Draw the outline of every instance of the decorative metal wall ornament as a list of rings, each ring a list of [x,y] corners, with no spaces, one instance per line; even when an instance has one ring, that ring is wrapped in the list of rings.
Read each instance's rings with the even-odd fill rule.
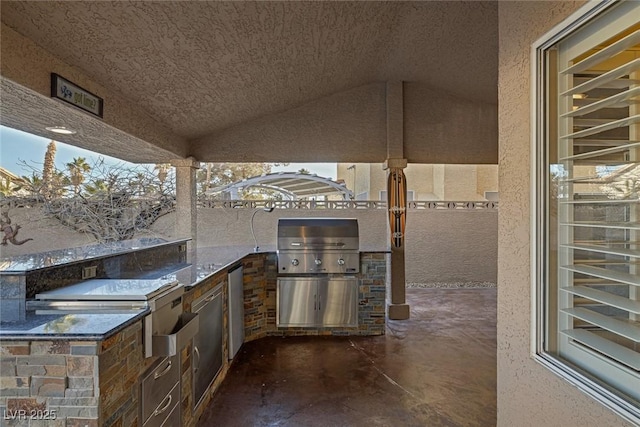
[[[2,212],[0,219],[0,232],[4,233],[0,245],[6,246],[10,242],[14,245],[21,245],[34,239],[29,238],[22,240],[17,240],[17,236],[21,227],[20,225],[11,226],[11,220],[9,217],[8,212]]]
[[[388,176],[387,189],[389,208],[388,207],[389,215],[390,233],[391,243],[393,247],[402,247],[404,243],[404,238],[406,222],[407,196],[407,189],[406,178],[402,168],[390,168]]]

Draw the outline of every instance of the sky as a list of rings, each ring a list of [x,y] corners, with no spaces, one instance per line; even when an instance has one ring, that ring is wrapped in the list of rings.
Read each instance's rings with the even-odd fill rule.
[[[23,160],[37,170],[41,170],[46,148],[51,139],[30,134],[4,126],[0,126],[0,166],[19,176],[31,175],[31,170],[22,165]],[[131,164],[118,159],[96,153],[59,142],[57,142],[55,159],[56,167],[61,170],[66,169],[66,163],[72,162],[74,157],[84,157],[90,165],[101,156],[107,164]],[[303,168],[322,177],[335,179],[337,174],[337,167],[335,163],[291,163],[286,166],[272,166],[272,172],[287,171],[295,172]]]

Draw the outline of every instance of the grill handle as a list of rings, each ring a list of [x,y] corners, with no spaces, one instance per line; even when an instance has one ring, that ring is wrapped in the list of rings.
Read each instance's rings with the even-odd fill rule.
[[[342,242],[337,242],[315,243],[293,242],[290,243],[291,246],[300,247],[332,247],[330,246],[337,247],[344,247],[346,244]]]

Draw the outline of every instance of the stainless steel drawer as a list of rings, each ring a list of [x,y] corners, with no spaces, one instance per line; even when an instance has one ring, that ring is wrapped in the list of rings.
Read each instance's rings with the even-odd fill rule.
[[[195,336],[199,328],[199,322],[198,315],[193,313],[184,313],[179,317],[178,321],[171,332],[167,334],[158,334],[152,336],[152,354],[155,356],[174,356]]]
[[[181,425],[180,414],[180,406],[179,402],[180,398],[180,388],[178,382],[173,388],[158,405],[153,411],[150,416],[143,425],[143,427],[176,427]]]
[[[162,359],[160,363],[142,380],[141,392],[142,408],[142,420],[144,422],[152,415],[168,396],[169,392],[179,381],[179,360],[177,355],[171,357]],[[177,395],[174,399],[179,397]]]
[[[181,413],[181,406],[180,404],[176,404],[171,413],[162,425],[162,427],[171,427],[182,426]]]

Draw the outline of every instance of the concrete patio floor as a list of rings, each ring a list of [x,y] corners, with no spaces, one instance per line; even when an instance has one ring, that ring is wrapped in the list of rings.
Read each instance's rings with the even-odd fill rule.
[[[198,427],[213,426],[495,426],[496,419],[496,288],[477,289],[407,289],[407,300],[411,307],[411,319],[407,321],[388,321],[387,335],[378,337],[271,337],[244,344],[228,375],[198,423]]]

